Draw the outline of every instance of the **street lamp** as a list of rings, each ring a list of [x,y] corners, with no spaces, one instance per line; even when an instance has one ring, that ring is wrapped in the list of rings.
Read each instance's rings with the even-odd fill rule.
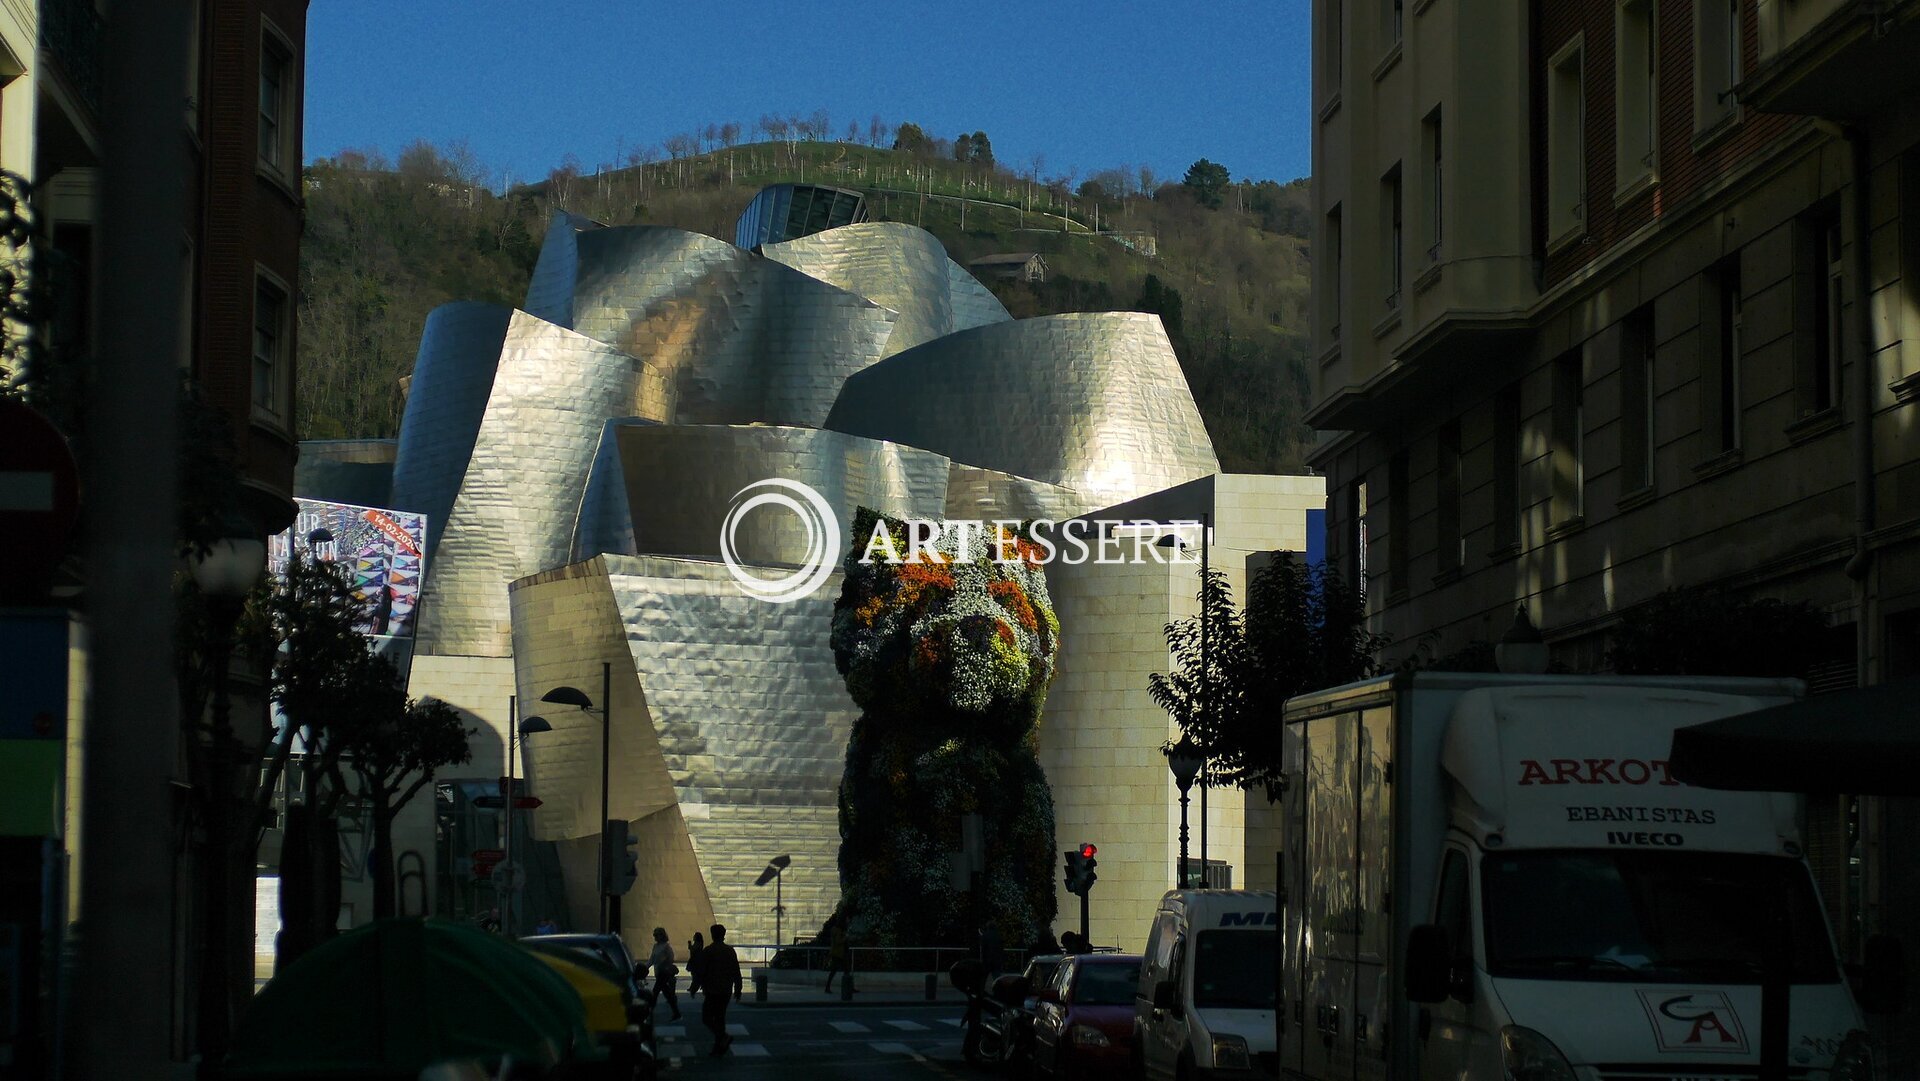
[[[610,842],[606,829],[609,813],[609,793],[611,670],[611,662],[603,662],[602,706],[599,710],[602,722],[601,799],[599,869],[599,931],[604,934],[617,929],[619,921],[619,898],[612,891],[606,876],[610,859],[608,848]],[[593,701],[583,692],[570,686],[560,686],[547,691],[541,698],[542,702],[574,706],[586,712],[595,712]]]
[[[1200,554],[1201,558],[1200,627],[1201,673],[1195,710],[1196,718],[1204,721],[1210,697],[1209,628],[1208,612],[1210,511],[1201,513]],[[1204,882],[1208,861],[1208,784],[1206,758],[1203,754],[1200,770],[1200,851]],[[1177,532],[1164,535],[1156,541],[1156,546],[1181,550],[1188,548]],[[1202,732],[1212,731],[1202,724]]]
[[[1516,607],[1514,622],[1495,647],[1495,664],[1501,672],[1511,674],[1540,674],[1545,672],[1548,664],[1548,650],[1543,638],[1530,619],[1525,604]]]
[[[1189,834],[1187,816],[1190,788],[1205,762],[1198,747],[1189,735],[1184,735],[1180,741],[1164,751],[1180,794],[1181,819],[1179,837],[1180,845],[1178,881],[1175,888],[1186,889],[1188,880],[1188,840]]]
[[[776,903],[774,907],[776,918],[776,933],[775,938],[776,948],[784,944],[783,935],[783,919],[785,910],[782,898],[783,871],[791,864],[791,855],[783,854],[772,859],[754,882],[755,886],[763,886],[772,880],[776,887]]]
[[[552,725],[540,716],[529,716],[516,722],[517,696],[509,695],[509,746],[507,750],[507,790],[503,795],[505,830],[504,863],[508,867],[505,902],[502,907],[502,925],[510,938],[516,934],[514,903],[516,891],[514,885],[518,872],[513,860],[515,824],[518,794],[515,779],[516,754],[515,750],[516,734],[523,748],[525,737],[533,734],[552,731]]]
[[[233,633],[244,606],[265,568],[266,544],[244,522],[228,522],[228,535],[212,542],[191,561],[191,574],[206,604],[209,626],[205,646],[207,660],[213,670],[211,716],[204,753],[206,785],[202,796],[205,819],[205,842],[209,860],[203,930],[205,938],[199,1001],[201,1047],[217,1054],[224,1053],[230,1032],[232,967],[230,950],[234,838],[232,818],[237,811],[236,781],[245,751],[231,729],[229,681]]]

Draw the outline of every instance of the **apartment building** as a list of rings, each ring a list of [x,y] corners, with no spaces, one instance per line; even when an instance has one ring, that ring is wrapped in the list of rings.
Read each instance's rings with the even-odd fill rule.
[[[1605,669],[1609,633],[1626,610],[1673,586],[1707,586],[1816,605],[1832,629],[1806,646],[1822,685],[1847,687],[1920,672],[1920,183],[1920,2],[1848,0],[1565,0],[1482,5],[1455,0],[1314,0],[1314,425],[1323,431],[1311,462],[1329,478],[1329,552],[1364,582],[1376,629],[1440,655],[1501,636],[1521,603],[1544,632],[1556,662],[1578,672]],[[1809,830],[1825,854],[1827,900],[1848,948],[1914,909],[1905,812],[1896,804],[1815,800]]]

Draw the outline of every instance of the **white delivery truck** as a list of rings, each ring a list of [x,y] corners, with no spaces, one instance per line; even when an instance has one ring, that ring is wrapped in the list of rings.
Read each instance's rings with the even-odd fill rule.
[[[1795,1081],[1871,1081],[1864,1023],[1847,984],[1799,841],[1800,800],[1784,794],[1719,791],[1684,785],[1669,775],[1666,762],[1674,729],[1793,700],[1803,689],[1796,680],[1401,674],[1296,697],[1286,706],[1283,746],[1287,786],[1280,877],[1280,1074],[1317,1081],[1484,1078],[1523,1081],[1630,1081],[1753,1078],[1759,1062],[1763,971],[1773,980],[1772,1002],[1790,1005],[1785,1058]]]
[[[1147,1081],[1272,1077],[1274,1072],[1276,1027],[1274,973],[1277,954],[1277,895],[1272,891],[1232,890],[1175,890],[1165,894],[1151,926],[1143,957],[1135,1003],[1135,1057]]]

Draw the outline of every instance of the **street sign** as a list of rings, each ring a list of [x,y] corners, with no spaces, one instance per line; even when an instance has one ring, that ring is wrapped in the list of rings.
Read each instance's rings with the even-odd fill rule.
[[[17,400],[0,399],[0,564],[8,570],[0,579],[0,589],[9,603],[42,603],[53,573],[69,550],[68,542],[77,518],[79,500],[78,467],[63,435],[42,415]]]
[[[530,810],[542,806],[543,801],[537,797],[527,796],[520,796],[514,800],[514,807],[517,809],[523,809]]]
[[[503,809],[505,805],[504,797],[490,795],[477,797],[471,800],[473,806],[483,809]]]

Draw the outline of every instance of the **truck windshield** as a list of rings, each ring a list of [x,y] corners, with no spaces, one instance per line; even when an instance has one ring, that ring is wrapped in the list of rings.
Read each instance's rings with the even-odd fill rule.
[[[1792,978],[1795,983],[1828,983],[1838,980],[1829,934],[1806,872],[1798,860],[1750,854],[1582,850],[1492,853],[1481,861],[1488,969],[1495,976],[1554,980],[1757,984],[1761,978],[1764,946],[1774,935],[1773,913],[1783,906],[1792,952]]]
[[[1215,1008],[1272,1010],[1276,1000],[1276,958],[1277,934],[1273,929],[1211,930],[1198,933],[1193,1002],[1196,1009]]]

